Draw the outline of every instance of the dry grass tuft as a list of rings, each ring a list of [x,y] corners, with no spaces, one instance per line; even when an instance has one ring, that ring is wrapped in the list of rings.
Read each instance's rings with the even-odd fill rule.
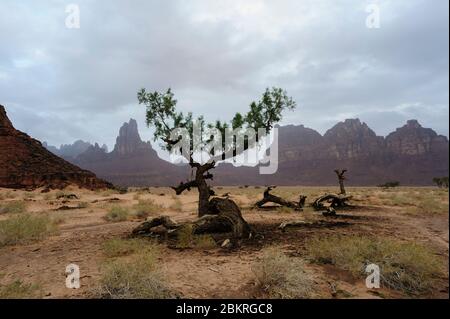
[[[12,202],[8,202],[0,206],[0,214],[5,214],[9,213],[14,214],[26,212],[26,206],[25,202],[21,201],[10,201]]]
[[[129,213],[127,209],[119,206],[112,206],[109,211],[104,217],[105,220],[112,222],[118,222],[125,221],[128,219]]]
[[[114,260],[105,264],[102,270],[102,275],[100,281],[100,285],[96,292],[99,297],[109,299],[156,299],[171,298],[172,294],[162,273],[158,270],[157,259],[157,249],[149,250],[124,258]]]
[[[217,247],[216,241],[214,240],[212,236],[208,235],[199,235],[194,237],[194,245],[196,248],[203,249],[213,249]]]
[[[20,280],[17,280],[13,282],[5,285],[0,286],[0,299],[33,299],[42,297],[42,292],[40,286],[35,284],[27,284]]]
[[[153,200],[149,199],[147,200],[139,200],[138,203],[133,206],[134,211],[135,209],[134,215],[139,218],[145,218],[152,214],[162,211],[162,207],[154,202]]]
[[[428,291],[433,287],[436,277],[442,274],[442,261],[432,252],[424,246],[414,243],[405,243],[388,239],[379,239],[357,236],[335,236],[324,238],[314,238],[307,243],[307,249],[314,262],[332,264],[338,267],[349,271],[356,276],[366,276],[365,271],[365,267],[369,264],[375,264],[380,267],[382,284],[390,288],[412,294],[420,293]]]
[[[311,277],[305,270],[304,262],[298,258],[290,258],[281,252],[276,248],[270,248],[265,251],[261,260],[253,266],[253,270],[256,280],[256,286],[264,295],[270,298],[292,299],[307,298],[313,296],[313,281]]]

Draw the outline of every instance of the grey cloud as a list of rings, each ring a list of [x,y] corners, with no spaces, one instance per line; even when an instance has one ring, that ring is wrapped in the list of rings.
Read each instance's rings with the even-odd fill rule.
[[[137,106],[136,93],[139,88],[162,90],[173,87],[181,109],[205,114],[208,119],[230,118],[235,111],[245,111],[252,100],[258,98],[266,86],[282,86],[298,101],[298,111],[286,115],[284,123],[304,124],[323,132],[340,119],[358,116],[380,134],[386,134],[409,118],[414,118],[448,136],[448,1],[442,0],[381,1],[381,29],[369,29],[365,27],[367,1],[213,1],[86,1],[9,1],[0,3],[0,34],[2,41],[0,52],[0,102],[6,105],[18,127],[38,138],[57,145],[79,139],[104,142],[111,148],[120,125],[131,117],[137,119],[145,138],[151,138],[151,132],[144,129],[144,108]],[[64,28],[65,4],[79,2],[81,13],[81,28],[77,30]]]

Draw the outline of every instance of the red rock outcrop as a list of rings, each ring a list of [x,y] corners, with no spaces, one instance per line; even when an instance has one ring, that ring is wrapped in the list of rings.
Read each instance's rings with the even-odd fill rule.
[[[70,163],[55,155],[42,146],[41,142],[32,138],[26,134],[15,129],[8,118],[4,107],[0,104],[0,187],[33,189],[41,187],[54,188],[63,188],[69,185],[76,185],[83,188],[93,189],[104,188],[111,188],[113,185],[96,177],[92,172],[82,169]]]

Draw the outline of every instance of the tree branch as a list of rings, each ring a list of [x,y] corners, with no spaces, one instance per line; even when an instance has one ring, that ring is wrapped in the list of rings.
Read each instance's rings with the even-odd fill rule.
[[[196,187],[198,186],[196,181],[195,180],[184,183],[182,182],[176,187],[170,187],[174,190],[175,190],[177,195],[179,195],[183,193],[186,190],[190,191],[192,189],[190,188]]]

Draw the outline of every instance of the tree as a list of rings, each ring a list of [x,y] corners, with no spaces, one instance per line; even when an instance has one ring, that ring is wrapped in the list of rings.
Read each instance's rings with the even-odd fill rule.
[[[347,170],[345,169],[341,170],[335,169],[334,171],[336,174],[338,178],[338,180],[340,187],[340,194],[345,195],[346,193],[344,185],[345,178],[346,179],[344,175]]]
[[[244,151],[257,146],[260,141],[272,130],[274,125],[281,120],[283,111],[295,109],[296,105],[292,98],[287,96],[287,92],[279,88],[266,89],[259,101],[251,103],[249,111],[244,115],[237,113],[229,123],[218,120],[213,123],[206,123],[204,117],[200,115],[195,121],[192,113],[184,114],[176,110],[177,102],[170,88],[165,93],[153,92],[148,92],[144,89],[140,90],[137,95],[139,103],[146,107],[146,126],[155,128],[154,139],[162,141],[161,148],[170,151],[178,149],[195,172],[192,180],[184,182],[173,188],[178,195],[192,188],[198,188],[199,194],[198,213],[200,217],[207,214],[209,210],[209,198],[213,193],[206,181],[214,178],[210,172],[216,165],[216,163],[227,159],[235,158]],[[248,135],[249,129],[254,130],[255,134],[254,138]],[[218,142],[215,137],[219,131],[221,138]],[[232,135],[236,136],[231,139],[225,137]],[[202,159],[206,153],[207,161]],[[200,136],[196,133],[200,132]]]
[[[448,177],[439,177],[441,178],[436,177],[434,178],[433,179],[433,183],[434,183],[440,188],[448,188],[449,186],[449,181]]]

